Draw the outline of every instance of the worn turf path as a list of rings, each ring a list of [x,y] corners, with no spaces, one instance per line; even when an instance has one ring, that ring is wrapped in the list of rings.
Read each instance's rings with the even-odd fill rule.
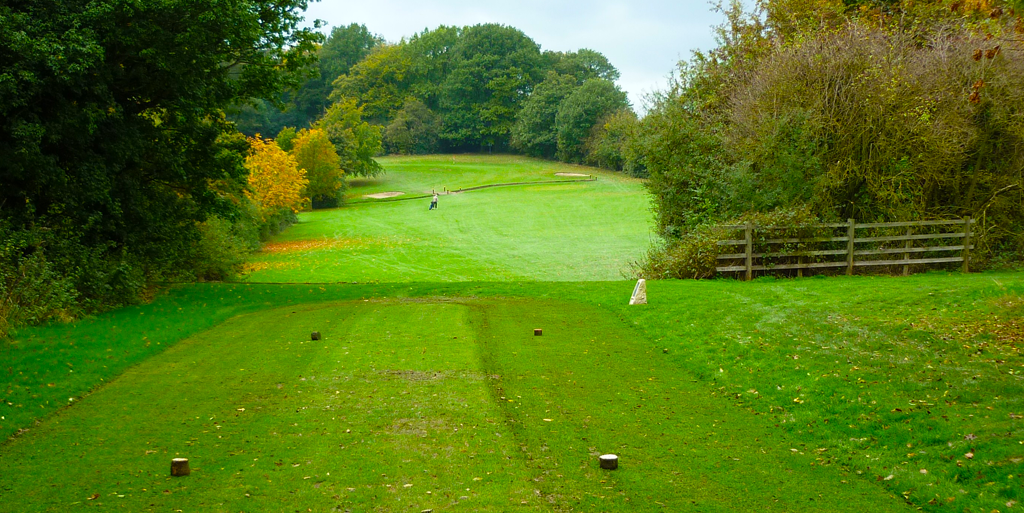
[[[54,510],[92,506],[130,511],[423,511],[885,511],[905,509],[904,504],[870,481],[848,478],[835,469],[810,466],[812,456],[796,450],[764,417],[720,400],[608,312],[590,305],[542,299],[423,298],[307,304],[242,315],[188,339],[128,370],[121,377],[2,448],[0,468],[18,470],[2,474],[1,511]],[[167,477],[171,457],[189,456],[194,473],[188,479]],[[597,469],[597,454],[619,453],[622,467],[613,473]],[[309,341],[313,328],[323,332],[323,341]],[[533,337],[533,327],[544,328],[543,336]]]

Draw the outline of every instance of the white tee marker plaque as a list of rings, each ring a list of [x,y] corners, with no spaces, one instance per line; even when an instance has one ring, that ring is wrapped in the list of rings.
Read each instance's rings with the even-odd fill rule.
[[[647,304],[646,283],[645,279],[639,279],[635,287],[630,300],[629,305]]]

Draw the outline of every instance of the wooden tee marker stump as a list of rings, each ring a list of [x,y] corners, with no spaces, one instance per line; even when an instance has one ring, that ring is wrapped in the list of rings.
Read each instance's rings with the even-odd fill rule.
[[[618,465],[618,456],[613,454],[606,454],[599,457],[600,463],[600,467],[603,469],[613,470],[617,469]]]
[[[187,476],[190,474],[190,470],[189,463],[187,458],[173,458],[171,465],[171,475],[176,477]]]
[[[539,329],[534,329],[534,336],[542,336],[542,329],[541,329],[537,328]]]
[[[315,331],[311,333],[311,340],[313,341],[317,341],[321,339],[321,335],[319,331]]]

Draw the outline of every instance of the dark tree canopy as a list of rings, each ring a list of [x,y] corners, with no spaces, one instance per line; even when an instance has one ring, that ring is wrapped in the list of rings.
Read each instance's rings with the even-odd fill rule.
[[[317,52],[318,60],[318,74],[306,80],[296,87],[288,89],[282,94],[278,106],[273,101],[259,100],[252,104],[235,107],[230,117],[242,132],[250,136],[262,131],[265,135],[274,135],[286,126],[304,128],[310,126],[323,116],[331,102],[329,98],[334,88],[334,82],[338,77],[349,73],[351,68],[360,62],[375,48],[384,44],[384,39],[370,32],[364,25],[354,23],[343,27],[334,27],[324,43]]]
[[[459,40],[452,49],[451,69],[442,85],[439,102],[443,121],[441,136],[454,148],[465,149],[497,146],[501,148],[507,147],[514,118],[522,102],[542,76],[540,47],[534,41],[517,29],[500,25],[488,24],[464,28]]]
[[[511,146],[527,155],[537,157],[554,158],[557,150],[557,134],[555,130],[555,119],[560,104],[577,88],[577,79],[573,76],[560,74],[549,70],[546,80],[537,85],[530,97],[524,102],[523,107],[518,114],[512,130]]]
[[[229,213],[235,209],[224,192],[240,188],[244,174],[240,157],[246,145],[221,112],[227,105],[253,98],[274,98],[284,87],[299,83],[299,72],[311,62],[318,35],[299,27],[305,0],[250,0],[227,4],[210,0],[128,3],[112,0],[21,0],[0,6],[0,155],[0,219],[5,238],[22,231],[37,234],[21,246],[21,255],[3,254],[10,262],[44,249],[74,281],[84,297],[117,294],[128,283],[179,265],[196,233],[195,223],[213,212]]]
[[[568,162],[582,162],[585,156],[584,144],[592,128],[598,120],[616,111],[629,106],[626,94],[608,80],[594,78],[586,81],[561,102],[555,117],[554,125],[557,141],[557,155],[559,159]]]
[[[516,151],[539,157],[582,161],[589,147],[601,148],[605,155],[596,160],[618,167],[626,138],[614,134],[633,133],[628,129],[600,132],[596,137],[611,137],[587,147],[585,142],[598,119],[626,106],[625,95],[613,85],[619,74],[603,54],[586,48],[571,52],[545,51],[522,31],[498,23],[463,27],[440,26],[395,43],[376,42],[364,27],[352,25],[344,33],[367,44],[357,47],[366,53],[334,80],[330,100],[351,112],[353,100],[362,120],[382,130],[384,151],[400,153],[420,153],[428,151]],[[283,127],[264,113],[252,111],[236,117],[246,132],[256,132],[260,122],[269,128],[268,133],[275,133]],[[560,154],[555,118],[567,97],[576,96],[565,109],[561,146],[567,149]],[[595,91],[595,84],[605,84],[612,89]]]

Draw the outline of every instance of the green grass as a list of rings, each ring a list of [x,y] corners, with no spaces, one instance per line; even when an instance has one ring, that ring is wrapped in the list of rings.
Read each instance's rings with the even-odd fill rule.
[[[123,367],[94,368],[92,375],[110,381],[38,425],[22,415],[19,427],[30,428],[0,448],[0,467],[20,469],[0,479],[0,496],[31,498],[41,511],[79,503],[157,510],[187,505],[212,510],[274,510],[285,499],[320,509],[374,507],[386,511],[421,509],[502,510],[516,496],[525,510],[649,511],[704,511],[763,510],[877,511],[901,508],[904,501],[928,511],[1012,511],[1005,504],[1020,501],[1024,432],[1021,428],[1021,338],[1024,274],[968,275],[931,274],[906,277],[649,283],[650,305],[626,307],[631,283],[511,283],[375,285],[208,285],[181,287],[147,305],[102,316],[77,325],[25,329],[3,350],[23,367],[47,368],[38,358],[54,340],[80,340],[83,333],[109,333],[104,344],[66,346],[63,357],[100,363],[113,352],[137,363],[112,382]],[[40,404],[61,399],[67,391],[44,386],[52,377],[25,375],[18,385],[37,392],[0,412],[45,416]],[[175,454],[191,457],[200,471],[188,479],[169,480],[166,469]],[[597,471],[595,453],[620,453],[623,468],[611,474]],[[164,348],[178,338],[187,339],[153,355],[137,335],[144,333]],[[313,328],[325,333],[323,347],[306,341]],[[0,503],[0,510],[24,511],[26,502]],[[342,428],[361,434],[360,444],[350,445]],[[104,461],[99,474],[83,460]],[[151,323],[134,319],[166,316],[166,322]]]
[[[377,159],[387,171],[385,175],[373,178],[356,178],[350,181],[351,186],[346,199],[352,203],[381,201],[364,197],[369,194],[388,192],[403,192],[401,197],[426,195],[434,191],[441,193],[445,190],[456,191],[460,189],[494,184],[549,181],[558,180],[580,180],[581,177],[559,176],[555,173],[593,174],[608,178],[615,175],[592,168],[509,155],[433,155],[429,156],[394,156]]]
[[[144,511],[173,508],[217,511],[276,510],[300,505],[318,511],[366,508],[384,511],[455,509],[467,511],[632,510],[888,511],[901,509],[901,503],[869,481],[846,480],[840,471],[809,468],[810,455],[792,453],[766,421],[712,397],[686,374],[663,364],[661,351],[637,345],[631,328],[596,307],[554,300],[430,298],[305,304],[238,316],[149,359],[9,446],[0,456],[0,465],[20,467],[18,474],[5,477],[5,492],[19,499],[18,512],[27,504],[49,510],[84,504]],[[169,459],[188,456],[195,473],[185,480],[167,477]],[[598,469],[596,455],[607,452],[619,453],[623,465],[614,474]],[[308,341],[311,326],[323,331],[323,341]],[[545,328],[544,337],[533,337],[534,325]]]
[[[1021,506],[1024,469],[1024,357],[1024,273],[926,274],[904,278],[868,277],[650,282],[648,306],[626,306],[633,283],[607,280],[649,243],[647,201],[639,183],[599,172],[598,182],[494,188],[441,198],[441,210],[427,213],[425,201],[376,202],[309,214],[277,240],[280,250],[262,255],[250,280],[305,282],[357,281],[361,284],[199,284],[169,288],[151,302],[69,324],[22,329],[0,348],[0,511],[49,511],[92,506],[125,510],[312,511],[863,511],[907,510],[1011,513]],[[544,161],[461,155],[464,186],[544,178]],[[388,160],[390,174],[362,190],[422,189],[455,174],[431,157]],[[196,471],[189,478],[169,478],[169,459],[188,455]],[[613,473],[598,470],[596,454],[619,453],[623,466]],[[319,344],[308,340],[315,328],[326,336]]]
[[[441,196],[438,210],[428,211],[429,199],[359,204],[336,209],[302,213],[298,224],[274,239],[266,251],[252,259],[248,282],[369,282],[546,281],[620,280],[629,263],[637,259],[651,243],[651,216],[648,196],[639,181],[608,172],[516,157],[457,156],[457,160],[469,162],[451,176],[444,162],[451,157],[384,159],[388,174],[366,190],[421,190],[432,180],[440,184],[450,179],[450,188],[483,184],[556,178],[554,171],[595,173],[597,182],[502,187]]]

